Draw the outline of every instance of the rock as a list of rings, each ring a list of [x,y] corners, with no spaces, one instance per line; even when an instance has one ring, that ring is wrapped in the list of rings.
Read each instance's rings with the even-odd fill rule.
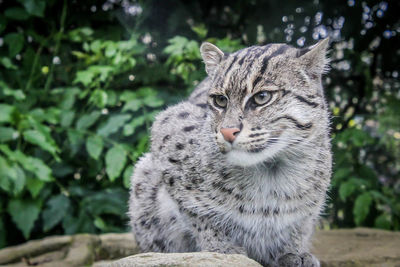
[[[175,253],[169,254],[155,253],[137,254],[139,250],[131,233],[124,234],[111,234],[97,235],[82,234],[71,236],[61,236],[49,237],[42,240],[30,241],[25,244],[0,250],[0,265],[15,266],[63,266],[68,267],[89,265],[95,262],[95,266],[127,266],[135,261],[135,266],[203,266],[207,265],[216,266],[260,266],[253,261],[242,255],[226,255],[208,252],[190,253]],[[358,228],[354,229],[347,229],[323,231],[317,231],[314,240],[313,252],[320,260],[323,266],[331,267],[344,266],[400,266],[400,232],[393,232],[373,229]]]
[[[46,254],[50,255],[49,252],[57,251],[59,252],[69,245],[70,245],[73,239],[71,236],[53,236],[55,237],[50,237],[40,240],[30,241],[22,245],[6,248],[0,250],[0,265],[2,264],[18,262],[24,259],[28,259],[32,258],[36,256],[42,256]],[[49,258],[54,258],[53,256]],[[56,255],[56,259],[58,258]]]
[[[128,255],[133,255],[139,253],[139,249],[136,245],[132,234],[104,234],[100,236],[100,245],[99,249],[96,253],[96,259],[99,260],[115,259],[119,259]]]
[[[112,260],[138,253],[138,248],[132,234],[126,233],[124,234],[106,234],[97,236],[88,234],[80,234],[72,236],[48,237],[41,240],[31,241],[21,245],[0,250],[0,265],[7,264],[7,266],[29,266],[33,265],[48,266],[58,266],[62,267],[79,266],[89,265],[96,261],[104,259]]]
[[[206,266],[231,267],[240,267],[244,266],[253,267],[261,267],[261,265],[255,261],[243,255],[235,254],[224,254],[209,252],[197,252],[195,253],[144,253],[128,257],[109,263],[100,263],[93,265],[96,267],[124,267],[135,266],[139,267],[143,266],[160,267],[170,266],[179,267],[202,267]]]

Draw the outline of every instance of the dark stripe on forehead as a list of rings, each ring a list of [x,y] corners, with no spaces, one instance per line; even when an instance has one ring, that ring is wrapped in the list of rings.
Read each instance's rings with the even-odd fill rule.
[[[240,57],[238,56],[240,55],[236,54],[230,65],[225,72],[223,76],[224,77],[226,77],[229,72],[230,71],[232,67],[238,59]]]
[[[228,68],[225,71],[223,75],[222,72],[224,71],[220,70],[222,71],[217,75],[218,77],[217,81],[214,83],[218,86],[222,88],[225,77],[232,67],[237,59],[238,59],[238,55],[237,53],[233,55],[233,59],[230,64]]]
[[[254,90],[255,87],[262,78],[262,77],[260,74],[253,82],[252,89]]]
[[[272,58],[285,53],[285,51],[291,46],[285,45],[281,45],[277,50],[272,53],[270,54],[272,55],[267,56],[263,59],[263,63],[262,67],[260,71],[260,74],[263,74],[265,71],[268,65],[268,61]]]
[[[253,88],[251,89],[255,89],[254,88],[262,78],[262,77],[266,70],[268,65],[269,60],[272,58],[285,53],[288,48],[289,50],[290,46],[286,45],[281,45],[278,49],[269,55],[263,58],[262,65],[259,75],[255,80],[253,83]]]
[[[271,46],[272,45],[266,45],[268,46],[260,47],[256,47],[256,52],[252,53],[249,58],[247,66],[245,67],[246,69],[246,73],[244,76],[246,80],[247,78],[252,71],[253,71],[252,66],[254,63],[254,61],[258,59],[261,55],[266,53]]]
[[[253,47],[248,47],[250,48],[246,49],[246,53],[243,55],[238,63],[240,67],[242,65],[245,59],[249,59],[252,54],[253,51],[257,49],[257,46],[251,46]]]

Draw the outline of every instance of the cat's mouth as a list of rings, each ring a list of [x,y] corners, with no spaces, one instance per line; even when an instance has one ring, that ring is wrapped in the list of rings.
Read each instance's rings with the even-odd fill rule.
[[[282,149],[279,144],[279,140],[276,138],[270,138],[261,144],[253,145],[250,147],[246,147],[237,143],[230,144],[230,143],[224,145],[221,151],[226,157],[227,161],[234,165],[245,167],[255,165],[267,161],[275,156]]]

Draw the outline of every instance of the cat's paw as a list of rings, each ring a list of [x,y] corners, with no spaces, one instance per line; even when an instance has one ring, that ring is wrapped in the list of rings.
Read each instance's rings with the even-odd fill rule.
[[[278,266],[287,267],[320,267],[320,264],[318,259],[313,255],[309,253],[304,253],[300,255],[295,254],[291,253],[289,253],[282,256],[278,259]]]
[[[302,259],[299,255],[291,253],[289,253],[282,256],[278,259],[278,266],[283,267],[301,267],[302,265]]]
[[[302,266],[305,267],[320,267],[320,263],[319,261],[313,254],[309,253],[304,253],[300,255],[300,256],[302,260]]]

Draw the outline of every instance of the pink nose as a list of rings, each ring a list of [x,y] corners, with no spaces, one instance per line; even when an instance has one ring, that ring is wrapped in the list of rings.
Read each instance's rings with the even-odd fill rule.
[[[220,131],[222,134],[225,140],[231,143],[235,140],[236,136],[240,131],[240,129],[236,128],[221,128]]]

